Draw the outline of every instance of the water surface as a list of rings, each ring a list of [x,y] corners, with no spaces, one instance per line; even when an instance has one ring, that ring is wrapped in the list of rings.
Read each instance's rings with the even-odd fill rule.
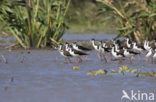
[[[104,63],[102,64],[98,59],[94,51],[89,52],[88,62],[84,62],[80,64],[76,63],[68,64],[65,63],[65,59],[55,50],[32,50],[28,51],[22,50],[15,50],[10,52],[5,50],[0,50],[0,54],[3,54],[8,61],[8,64],[5,64],[1,57],[0,66],[0,102],[127,102],[126,100],[122,101],[121,98],[122,94],[122,90],[126,90],[128,93],[131,90],[149,93],[152,92],[156,94],[156,77],[139,77],[137,78],[135,74],[130,74],[126,73],[124,76],[121,74],[114,74],[110,73],[109,69],[112,68],[117,70],[120,64],[112,64],[110,61],[108,64]],[[151,71],[152,69],[156,71],[155,69],[156,64],[146,64],[143,56],[142,61],[137,65],[128,63],[130,62],[126,60],[121,64],[128,64],[130,68],[136,68],[142,71]],[[108,69],[108,75],[91,76],[87,76],[86,73],[90,70],[95,70],[100,69]],[[81,68],[78,70],[72,70],[72,66],[78,66]],[[89,37],[85,34],[87,40],[94,36]],[[74,57],[72,60],[73,61],[77,60]],[[142,102],[150,102],[148,101],[139,101]],[[78,35],[72,35],[75,36],[80,36]]]
[[[156,78],[152,77],[138,77],[140,78],[135,77],[135,74],[127,74],[124,76],[121,74],[113,74],[109,72],[107,75],[95,76],[87,76],[86,73],[87,71],[100,68],[109,70],[111,68],[118,69],[119,64],[112,65],[111,63],[107,64],[101,64],[98,60],[96,56],[94,50],[88,57],[89,62],[84,62],[80,64],[75,63],[69,64],[64,63],[64,59],[57,51],[45,50],[32,50],[30,54],[27,53],[27,51],[14,51],[10,52],[6,51],[0,51],[0,53],[4,55],[8,61],[8,65],[1,61],[0,66],[0,101],[3,102],[45,102],[43,101],[50,102],[96,102],[94,101],[101,102],[121,102],[122,90],[139,90],[145,92],[156,92]],[[140,70],[145,71],[150,71],[151,69],[155,69],[155,65],[146,65],[143,63],[139,65],[131,65],[127,62],[123,62],[127,64],[132,68],[141,68],[141,66],[145,66]],[[81,68],[78,70],[72,70],[72,66],[78,66]],[[77,59],[72,59],[75,60]]]

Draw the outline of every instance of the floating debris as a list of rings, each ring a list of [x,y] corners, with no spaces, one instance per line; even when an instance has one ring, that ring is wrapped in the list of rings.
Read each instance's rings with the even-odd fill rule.
[[[81,68],[77,66],[73,66],[72,69],[75,70],[79,70]]]
[[[136,69],[130,69],[130,73],[133,73],[131,74],[136,73],[139,71]]]
[[[141,72],[140,71],[139,76],[146,77],[156,77],[156,73],[153,69],[151,72]]]
[[[128,73],[128,72],[133,74],[138,72],[138,70],[136,69],[131,69],[127,66],[129,65],[123,65],[119,67],[119,73],[126,73],[124,72]]]
[[[117,73],[117,71],[111,68],[110,69],[111,73]]]
[[[88,75],[95,75],[93,76],[100,75],[106,75],[108,71],[105,69],[101,69],[97,70],[91,70],[86,73]]]

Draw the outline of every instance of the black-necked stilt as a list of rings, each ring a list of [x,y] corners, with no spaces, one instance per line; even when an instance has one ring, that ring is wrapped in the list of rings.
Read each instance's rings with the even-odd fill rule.
[[[119,62],[119,63],[123,60],[121,59],[125,57],[123,53],[117,52],[115,51],[115,47],[113,45],[111,52],[114,58],[115,56],[116,59],[120,59]]]
[[[69,53],[69,45],[70,47],[69,43],[66,42],[64,45],[65,45],[65,51],[68,51]]]
[[[142,46],[137,45],[136,42],[134,42],[132,43],[133,47],[132,48],[134,51],[142,53],[143,49],[144,50],[146,49]]]
[[[111,47],[108,47],[105,42],[101,42],[102,44],[102,46],[105,50],[105,52],[110,52],[111,51]]]
[[[149,58],[152,57],[153,51],[152,47],[151,49],[149,49],[145,57],[146,57],[146,62],[149,62]]]
[[[132,50],[136,52],[139,52],[140,54],[139,53],[138,56],[139,61],[141,61],[141,55],[139,55],[144,52],[143,51],[146,49],[142,46],[140,46],[135,43],[137,42],[132,42]]]
[[[104,48],[106,47],[105,43],[104,46],[101,40],[100,42],[99,49],[100,50],[100,54],[102,54],[104,58],[106,63],[108,62],[106,56],[106,52],[109,52],[108,48]],[[102,61],[102,58],[101,59]]]
[[[79,59],[78,61],[79,63],[82,62],[82,60],[80,56],[88,55],[88,54],[80,51],[74,50],[74,49],[70,47],[69,50],[69,52],[72,56],[80,58]]]
[[[131,42],[129,38],[126,38],[126,42],[127,48],[131,48],[132,46]]]
[[[65,58],[67,61],[67,63],[70,63],[70,59],[68,58],[73,57],[68,51],[63,50],[63,45],[61,44],[59,45],[58,46],[58,50],[60,54],[64,57],[65,57]]]
[[[130,59],[131,64],[132,62],[132,58],[133,60],[134,56],[139,54],[139,53],[126,49],[128,48],[123,48],[125,57],[131,58]]]
[[[154,51],[153,58],[155,61],[156,57],[156,49]]]
[[[149,51],[151,48],[150,44],[149,46],[149,41],[145,40],[144,42],[144,46],[145,50]]]
[[[115,46],[115,50],[116,52],[120,52],[123,48],[120,43],[120,40],[114,41],[113,39],[113,45]]]
[[[75,50],[83,52],[90,51],[91,49],[81,46],[77,44],[76,43],[75,41],[73,44],[72,42],[72,46]]]
[[[74,43],[72,43],[73,50],[74,49],[78,51],[83,52],[90,51],[91,49],[81,46],[77,44],[76,43],[75,41]],[[87,61],[87,56],[84,55],[85,60]]]
[[[95,39],[92,39],[91,42],[94,49],[98,52],[100,52],[99,45],[98,46],[95,42]]]
[[[94,48],[99,59],[102,61],[102,58],[100,52],[100,45],[99,45],[95,43],[95,39],[91,39],[91,41],[93,48]]]

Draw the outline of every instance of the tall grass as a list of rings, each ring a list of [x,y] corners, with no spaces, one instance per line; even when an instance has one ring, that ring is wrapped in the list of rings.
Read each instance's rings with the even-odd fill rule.
[[[65,18],[70,2],[70,0],[1,0],[0,5],[0,22],[7,24],[7,30],[16,38],[18,42],[22,47],[27,48],[33,47],[37,48],[41,47],[45,47],[50,44],[51,41],[56,42],[56,43],[59,42],[64,33],[64,32],[67,27],[65,20]]]
[[[100,10],[99,9],[99,13],[106,14],[107,17],[110,18],[109,20],[111,23],[112,18],[115,19],[117,20],[118,24],[118,30],[119,32],[118,37],[124,36],[128,36],[135,40],[139,43],[141,43],[142,40],[147,39],[151,40],[155,37],[153,37],[156,32],[156,1],[154,0],[124,0],[126,1],[120,0],[97,0],[97,1],[102,3],[102,6]]]

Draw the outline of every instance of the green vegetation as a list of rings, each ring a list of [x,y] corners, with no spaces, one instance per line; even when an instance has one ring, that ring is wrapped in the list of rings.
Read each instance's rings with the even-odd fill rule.
[[[115,69],[110,68],[110,73],[113,74],[118,74],[116,73],[125,75],[127,73],[135,74],[136,77],[156,77],[156,73],[153,69],[151,72],[142,72],[137,69],[134,68],[134,69],[129,68],[128,65],[120,65],[122,66],[118,67],[118,70],[113,70]],[[86,73],[86,75],[90,76],[105,75],[109,72],[105,69],[99,69],[97,70],[91,70]]]
[[[116,31],[116,26],[115,28],[116,24],[115,23],[111,21],[111,22],[107,20],[109,18],[105,18],[105,16],[104,14],[98,15],[97,12],[101,7],[101,4],[97,2],[95,1],[97,0],[71,0],[71,4],[69,8],[69,12],[67,14],[67,20],[69,25],[69,29],[68,32],[71,33],[102,33],[100,32],[109,33],[115,33]]]
[[[96,70],[91,70],[86,73],[86,75],[93,75],[91,76],[95,75],[93,76],[102,75],[106,75],[108,71],[104,69],[100,69]]]
[[[154,0],[124,0],[126,1],[120,0],[96,0],[102,3],[102,6],[100,10],[99,9],[99,14],[106,14],[107,17],[111,19],[108,21],[112,21],[110,20],[115,19],[117,20],[119,34],[118,37],[124,36],[128,36],[135,39],[138,43],[139,43],[146,38],[146,39],[151,40],[154,38],[156,31],[156,1]]]
[[[75,70],[79,70],[81,68],[77,66],[73,66],[72,69]]]
[[[122,73],[123,73],[123,74],[128,72],[134,74],[132,73],[137,73],[139,71],[136,69],[131,69],[127,66],[129,65],[123,65],[119,67],[119,71],[117,72]]]
[[[156,77],[156,73],[153,69],[151,72],[140,72],[138,76],[147,77]]]
[[[51,40],[56,43],[56,42],[60,41],[61,38],[64,32],[67,27],[65,22],[65,18],[70,2],[70,0],[1,0],[0,3],[0,21],[3,25],[3,28],[5,25],[5,29],[2,30],[4,30],[10,33],[16,38],[18,42],[23,48],[27,48],[34,47],[36,48],[43,47],[50,45]],[[1,28],[2,29],[2,25]]]
[[[0,0],[0,30],[1,34],[12,34],[17,40],[22,47],[26,48],[35,47],[35,48],[44,47],[51,45],[51,42],[56,43],[60,42],[65,30],[70,33],[117,33],[118,30],[118,37],[128,36],[132,39],[135,39],[139,44],[145,39],[152,40],[156,38],[156,0],[124,0],[126,1],[118,0],[43,0]],[[70,28],[67,30],[65,29]]]

